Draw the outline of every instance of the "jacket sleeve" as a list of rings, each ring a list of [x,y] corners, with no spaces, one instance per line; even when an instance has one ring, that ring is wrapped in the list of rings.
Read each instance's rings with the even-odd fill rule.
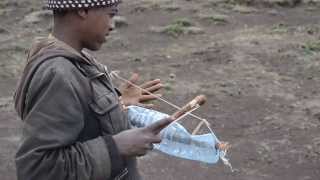
[[[59,68],[43,68],[37,72],[33,79],[29,90],[31,95],[26,98],[30,103],[27,115],[25,117],[24,121],[22,142],[16,154],[16,164],[18,180],[103,180],[109,179],[112,170],[111,163],[111,155],[108,147],[114,143],[111,136],[107,137],[99,137],[83,142],[78,142],[77,139],[84,125],[84,116],[83,109],[84,107],[79,98],[77,79],[71,70],[67,68],[68,64],[65,66],[59,66]]]

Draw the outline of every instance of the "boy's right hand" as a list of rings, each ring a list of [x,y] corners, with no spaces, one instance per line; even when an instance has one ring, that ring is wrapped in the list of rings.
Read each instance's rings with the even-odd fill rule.
[[[146,154],[148,150],[152,150],[153,148],[153,143],[159,143],[161,142],[160,131],[169,125],[169,124],[174,121],[170,118],[166,118],[158,121],[146,127],[140,128],[136,128],[123,131],[113,136],[113,138],[116,144],[121,155],[126,156],[141,156]]]

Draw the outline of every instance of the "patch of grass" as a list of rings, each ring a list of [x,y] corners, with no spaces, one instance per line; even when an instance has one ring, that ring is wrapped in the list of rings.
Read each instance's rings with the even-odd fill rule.
[[[290,30],[289,29],[288,25],[287,25],[283,23],[280,23],[272,27],[272,29],[271,29],[273,33],[286,33]]]
[[[171,93],[173,90],[173,83],[170,81],[168,81],[168,82],[164,84],[164,88],[167,93]]]
[[[274,0],[274,2],[272,1],[269,3],[273,3],[280,6],[287,7],[293,7],[299,4],[300,2],[301,4],[301,0]]]
[[[192,23],[187,19],[178,19],[174,21],[173,24],[173,25],[177,25],[183,27],[188,27],[192,26]]]
[[[170,24],[172,25],[168,25],[164,30],[165,33],[172,36],[176,37],[184,33],[184,30],[182,26],[175,24]]]
[[[311,35],[318,34],[320,31],[320,26],[308,26],[310,27],[306,27],[305,30],[307,34]]]
[[[303,0],[217,0],[210,3],[213,6],[225,5],[229,5],[236,6],[234,5],[251,6],[257,6],[262,5],[268,7],[278,6],[287,7],[293,7],[303,2]]]
[[[169,12],[172,12],[177,11],[181,9],[179,6],[175,5],[165,5],[167,6],[162,6],[163,9]]]
[[[219,24],[226,24],[228,22],[226,18],[226,16],[220,15],[211,15],[213,16],[209,16],[204,19],[206,19],[210,21],[210,22],[218,25]]]
[[[185,32],[185,28],[187,27],[191,27],[192,25],[192,23],[187,19],[178,19],[176,20],[172,23],[169,25],[165,27],[164,32],[169,35],[176,37],[184,33]]]
[[[313,54],[315,52],[320,52],[320,41],[316,41],[312,42],[309,42],[305,43],[302,47],[304,51],[308,54]]]
[[[257,0],[225,0],[225,3],[234,4],[240,4],[249,5],[255,2]]]

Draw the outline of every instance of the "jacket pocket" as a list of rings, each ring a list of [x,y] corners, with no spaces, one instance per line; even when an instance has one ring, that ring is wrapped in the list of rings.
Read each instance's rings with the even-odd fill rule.
[[[106,93],[108,94],[104,94],[94,99],[89,105],[92,110],[96,113],[100,115],[103,115],[115,108],[119,105],[118,101],[117,101],[112,93]]]
[[[100,95],[93,99],[93,100],[89,105],[92,111],[94,112],[95,116],[99,121],[101,126],[102,132],[102,134],[114,134],[118,133],[123,130],[128,129],[128,123],[123,111],[119,104],[118,98],[119,97],[111,92],[107,92],[106,94]]]

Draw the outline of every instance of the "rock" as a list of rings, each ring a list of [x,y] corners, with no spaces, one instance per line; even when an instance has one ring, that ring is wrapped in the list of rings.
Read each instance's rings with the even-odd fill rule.
[[[6,1],[8,2],[5,1],[0,3],[0,9],[2,9],[10,7],[19,7],[20,5],[19,1],[17,2],[18,1],[14,1],[10,0],[12,1]]]
[[[319,112],[314,114],[313,113],[313,117],[319,121],[320,121],[320,113]]]
[[[0,34],[9,34],[9,30],[6,29],[2,27],[0,27]]]
[[[247,14],[257,12],[257,8],[256,10],[255,8],[241,5],[236,5],[235,7],[234,5],[233,11],[239,12],[240,13]]]
[[[126,18],[122,16],[115,16],[114,18],[113,16],[113,21],[116,28],[118,28],[128,26],[128,23]]]
[[[202,34],[206,32],[201,28],[193,26],[191,27],[187,27],[184,29],[184,33],[187,34]]]
[[[106,46],[115,48],[120,48],[127,47],[131,44],[130,43],[129,39],[127,39],[123,36],[124,37],[116,36],[110,35],[112,36],[108,36],[107,39],[107,41]]]
[[[181,9],[178,5],[168,5],[166,6],[162,6],[162,10],[163,9],[167,11],[172,12],[177,11]]]
[[[52,18],[53,14],[51,11],[47,10],[44,10],[40,11],[36,11],[31,13],[26,16],[23,20],[25,23],[29,23],[36,24],[41,22],[42,21],[47,20],[51,18]]]
[[[0,109],[3,108],[13,105],[13,101],[12,97],[1,97],[0,100]]]
[[[144,6],[140,6],[133,8],[134,9],[130,12],[133,13],[142,13],[148,10],[148,8]]]
[[[140,63],[145,61],[145,59],[140,57],[130,57],[129,60],[130,61],[137,63]]]
[[[275,16],[278,16],[280,13],[278,10],[274,9],[270,10],[269,9],[268,14]]]
[[[134,58],[133,61],[137,62],[141,62],[144,61],[140,58]]]
[[[298,180],[312,180],[312,177],[308,176],[303,176],[305,177],[302,177]]]
[[[165,26],[152,26],[149,28],[151,32],[157,33],[161,33],[165,32],[166,28]]]
[[[8,14],[6,13],[9,11],[2,9],[0,9],[0,16],[4,16]]]
[[[193,26],[193,23],[191,22],[187,19],[179,19],[166,26],[154,26],[150,27],[150,30],[151,32],[162,33],[175,37],[177,37],[183,34],[203,34],[204,32],[205,31],[201,28]]]
[[[226,19],[230,18],[228,16],[220,14],[199,14],[198,17],[203,20],[209,21],[215,24],[225,24],[229,21]]]
[[[177,76],[173,73],[170,73],[169,77],[171,78],[169,79],[175,79],[176,77]]]
[[[301,3],[302,0],[268,0],[268,2],[272,4],[276,4],[282,6],[286,6],[293,7]]]

